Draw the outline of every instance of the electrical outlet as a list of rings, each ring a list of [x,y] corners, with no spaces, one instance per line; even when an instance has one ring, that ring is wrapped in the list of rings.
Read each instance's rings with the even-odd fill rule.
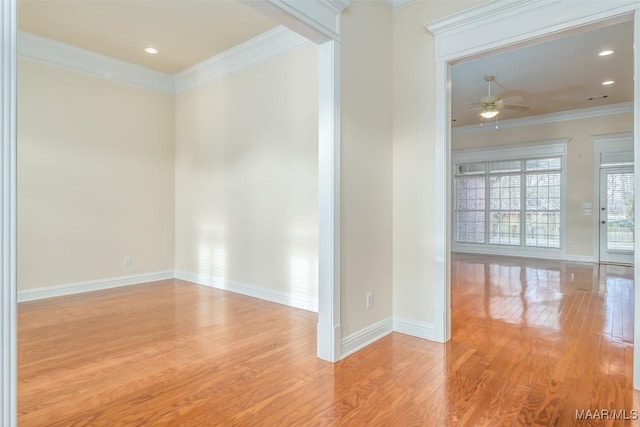
[[[123,260],[124,267],[125,266],[130,266],[132,264],[132,260],[130,256],[125,256]]]
[[[368,292],[366,295],[366,307],[367,309],[371,309],[373,307],[374,303],[374,295],[372,292]]]

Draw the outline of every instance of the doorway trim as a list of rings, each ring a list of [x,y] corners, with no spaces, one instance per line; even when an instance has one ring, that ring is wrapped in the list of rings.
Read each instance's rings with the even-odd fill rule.
[[[587,24],[594,27],[605,25],[604,20],[618,19],[623,21],[635,18],[634,27],[634,44],[640,47],[640,23],[638,17],[640,5],[637,1],[583,2],[577,8],[572,2],[560,0],[539,1],[533,0],[495,0],[424,25],[435,37],[435,67],[436,71],[435,88],[435,196],[435,223],[434,286],[435,325],[439,341],[446,342],[451,338],[450,270],[451,226],[451,139],[450,66],[456,62],[471,56],[509,50],[515,47],[550,40],[557,37],[558,32],[581,32]],[[640,343],[640,292],[635,292],[634,341]],[[634,129],[640,124],[640,84],[636,81],[634,85]],[[640,352],[634,352],[634,388],[640,388]],[[640,251],[636,251],[634,274],[636,284],[640,283]],[[634,134],[634,163],[638,163],[640,141],[637,130]],[[634,53],[634,63],[635,75],[640,71],[640,55]],[[500,24],[501,32],[486,31],[487,27]],[[640,209],[640,202],[636,197],[635,206],[636,216]],[[636,173],[635,187],[640,189],[640,179]],[[639,232],[635,237],[636,248],[640,237]]]
[[[600,223],[599,212],[600,190],[600,178],[602,158],[605,155],[615,153],[633,153],[634,149],[633,144],[633,132],[625,132],[621,133],[594,135],[591,138],[593,142],[594,150],[594,168],[593,219],[594,240],[593,253],[593,262],[599,262],[600,258]]]
[[[2,30],[0,42],[0,136],[0,242],[1,246],[0,253],[0,323],[0,425],[12,427],[17,424],[17,348],[16,333],[17,329],[16,270],[16,122],[16,84],[17,0],[0,1],[0,26]]]
[[[336,362],[343,357],[342,346],[341,318],[340,219],[341,215],[340,204],[340,171],[341,133],[340,129],[341,101],[340,91],[341,87],[341,18],[343,10],[351,4],[351,0],[310,0],[304,1],[282,0],[239,0],[242,2],[319,45],[319,149],[318,153],[319,169],[318,221],[319,225],[318,254],[319,259],[318,294],[317,357],[330,362]]]
[[[246,4],[319,45],[319,62],[318,85],[319,94],[318,123],[319,127],[318,142],[318,286],[317,358],[336,363],[342,356],[340,258],[340,149],[341,145],[340,132],[340,57],[341,15],[343,10],[350,5],[351,0],[316,0],[301,2],[282,0],[241,0]]]

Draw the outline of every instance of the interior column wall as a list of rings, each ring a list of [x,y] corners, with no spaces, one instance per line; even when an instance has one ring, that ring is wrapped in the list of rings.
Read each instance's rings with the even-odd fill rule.
[[[392,307],[392,108],[392,11],[383,1],[370,2],[353,2],[342,14],[342,36],[341,83],[342,87],[341,122],[341,268],[342,336],[346,337],[391,317]],[[371,309],[366,309],[366,295],[369,291],[374,295],[374,303]]]
[[[449,2],[443,1],[420,1],[395,11],[393,19],[393,83],[393,210],[393,309],[394,317],[409,324],[421,326],[417,334],[427,337],[433,326],[435,312],[434,299],[434,211],[435,189],[434,185],[435,155],[435,87],[434,38],[423,28],[425,23],[471,7],[480,2],[466,1]]]

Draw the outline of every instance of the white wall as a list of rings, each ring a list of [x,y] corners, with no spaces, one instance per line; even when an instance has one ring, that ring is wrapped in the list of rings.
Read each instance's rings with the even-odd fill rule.
[[[435,133],[435,85],[434,38],[425,28],[424,24],[470,7],[480,2],[454,1],[419,1],[394,12],[393,20],[393,188],[393,316],[429,323],[434,321],[433,288],[434,273],[433,206],[435,198],[434,177]]]
[[[176,96],[176,216],[175,229],[176,235],[175,258],[177,270],[208,280],[252,286],[270,292],[291,294],[317,303],[318,104],[318,55],[316,45],[309,44],[253,65],[213,82]]]
[[[594,144],[592,136],[633,131],[633,113],[620,114],[587,119],[575,120],[509,129],[494,129],[471,133],[452,134],[452,150],[460,149],[477,148],[514,143],[523,143],[565,138],[570,138],[567,148],[567,190],[566,239],[574,242],[574,247],[566,249],[568,258],[575,257],[579,259],[594,258],[595,254],[596,237],[593,216],[582,215],[582,202],[591,202],[594,208],[593,212],[597,214],[598,199],[594,199],[594,189],[598,184],[598,177],[594,175]]]
[[[20,58],[18,69],[18,289],[23,290],[160,271],[173,269],[174,179],[173,172],[173,97]],[[127,267],[123,265],[123,256],[131,256],[133,264]]]
[[[392,315],[392,105],[392,11],[383,1],[355,1],[343,13],[342,51],[341,158],[341,268],[342,328],[343,336],[347,336]],[[374,308],[366,309],[366,292],[374,292]]]

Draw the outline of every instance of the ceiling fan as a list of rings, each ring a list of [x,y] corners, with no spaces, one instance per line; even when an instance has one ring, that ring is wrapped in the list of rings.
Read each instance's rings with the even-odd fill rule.
[[[483,118],[488,119],[496,117],[500,112],[501,109],[508,109],[520,111],[524,111],[529,109],[529,107],[524,105],[513,104],[514,102],[518,102],[522,100],[522,97],[518,96],[513,96],[508,98],[502,99],[500,97],[491,94],[491,83],[493,82],[499,85],[495,80],[495,76],[486,76],[485,80],[488,84],[488,95],[480,98],[478,102],[473,104],[479,106],[480,111],[479,115]]]

